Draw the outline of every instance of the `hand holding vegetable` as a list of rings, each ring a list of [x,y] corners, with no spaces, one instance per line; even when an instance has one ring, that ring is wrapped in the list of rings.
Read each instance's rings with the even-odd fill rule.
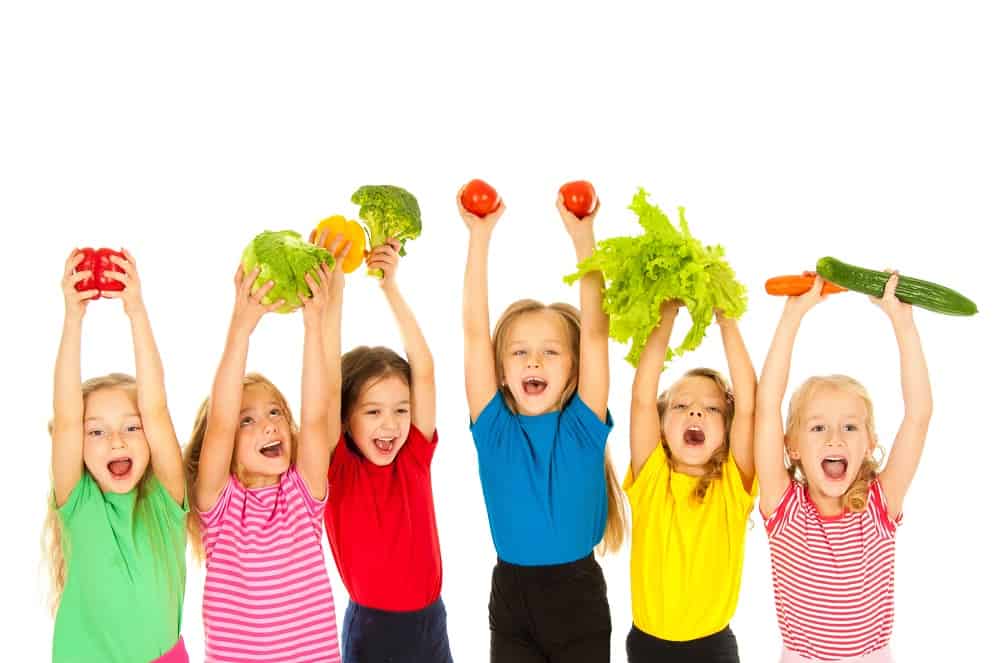
[[[141,291],[141,283],[137,271],[134,257],[127,251],[123,250],[123,258],[116,255],[109,256],[111,262],[122,271],[105,271],[105,277],[117,281],[122,288],[115,290],[111,290],[105,293],[105,297],[121,300],[126,314],[130,316],[144,309]]]
[[[400,247],[398,240],[390,237],[384,245],[376,247],[372,250],[367,258],[367,263],[369,270],[379,270],[383,275],[380,280],[380,286],[384,288],[395,284],[395,276],[399,261],[399,256],[398,252]]]
[[[406,255],[405,245],[406,241],[418,237],[422,230],[422,224],[419,206],[415,197],[403,188],[389,185],[361,186],[352,196],[351,201],[360,206],[359,215],[366,226],[371,247],[383,246],[390,237],[398,240],[400,247],[398,253],[401,257]],[[369,270],[369,275],[381,277],[379,270]]]
[[[341,251],[346,241],[350,243],[349,250],[344,254],[342,269],[344,273],[351,273],[363,262],[365,251],[365,231],[357,221],[350,221],[339,215],[334,215],[320,222],[311,232],[309,236],[309,242],[327,249],[335,258]]]
[[[311,296],[304,297],[302,309],[303,318],[305,325],[321,325],[327,308],[335,296],[336,288],[334,284],[335,272],[340,271],[342,276],[342,271],[339,267],[339,260],[336,268],[323,263],[314,272],[306,273],[304,278],[310,289]]]
[[[566,230],[575,244],[582,240],[588,240],[593,242],[594,232],[593,227],[595,218],[599,210],[600,205],[596,198],[591,212],[585,216],[581,217],[567,207],[564,195],[561,190],[556,202],[556,206]]]
[[[595,214],[598,208],[599,202],[595,191],[590,182],[581,180],[566,183],[560,188],[559,192],[567,209],[580,219]]]
[[[464,186],[461,191],[461,205],[464,209],[481,218],[486,216],[496,211],[501,203],[500,199],[495,189],[483,180],[473,179]]]
[[[818,303],[826,299],[827,295],[823,295],[823,288],[824,280],[817,276],[809,290],[801,295],[795,296],[789,296],[785,305],[785,314],[801,318]]]
[[[121,268],[111,261],[112,256],[124,257],[123,253],[107,248],[95,249],[88,247],[78,250],[82,257],[81,261],[76,265],[78,270],[90,272],[90,278],[78,282],[75,288],[79,291],[96,289],[98,293],[91,298],[96,299],[102,296],[108,297],[104,293],[110,291],[120,291],[124,287],[121,282],[108,275],[114,272],[120,272]]]
[[[890,275],[886,284],[882,298],[869,296],[869,300],[885,312],[894,325],[900,322],[912,321],[912,305],[903,302],[898,299],[896,295],[896,291],[900,278],[898,272],[893,270],[884,270]]]
[[[267,281],[259,287],[255,287],[255,280],[259,277],[260,269],[255,267],[250,273],[245,273],[242,263],[237,269],[234,279],[235,291],[235,299],[234,308],[231,320],[231,327],[248,335],[254,330],[261,317],[266,313],[277,311],[286,304],[284,299],[279,299],[268,304],[263,302],[275,285],[274,281]]]
[[[267,306],[279,299],[284,302],[276,311],[283,313],[289,313],[302,305],[302,298],[309,295],[309,290],[304,278],[306,272],[315,271],[321,263],[333,265],[333,258],[327,250],[304,241],[299,233],[292,231],[266,231],[257,235],[245,249],[242,256],[243,273],[246,274],[257,268],[257,276],[253,288],[260,288],[267,281],[273,281],[272,289],[267,290],[260,303]]]
[[[502,199],[500,200],[496,209],[485,216],[481,217],[471,211],[466,209],[463,204],[463,195],[466,187],[464,185],[459,191],[456,197],[457,207],[460,215],[470,232],[480,232],[491,233],[497,222],[504,212],[506,208]]]
[[[65,302],[65,314],[67,318],[82,319],[88,302],[92,299],[98,298],[100,294],[96,288],[82,289],[79,284],[92,280],[92,274],[90,270],[78,269],[85,257],[83,253],[74,249],[70,254],[64,265],[64,271],[61,283]]]

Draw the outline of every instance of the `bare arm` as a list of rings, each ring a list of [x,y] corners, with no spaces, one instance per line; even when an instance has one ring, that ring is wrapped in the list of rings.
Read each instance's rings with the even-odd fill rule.
[[[879,478],[886,497],[889,517],[895,519],[902,511],[903,500],[918,466],[925,442],[933,407],[929,374],[920,339],[912,315],[912,307],[899,301],[894,294],[899,277],[895,275],[888,282],[881,300],[872,299],[888,314],[899,346],[901,379],[904,407],[904,417],[896,436],[885,468]]]
[[[475,421],[497,391],[498,383],[494,361],[494,351],[490,331],[488,300],[488,249],[492,231],[506,207],[502,202],[496,211],[481,219],[462,208],[460,190],[457,198],[459,212],[469,231],[469,243],[463,291],[463,327],[465,352],[465,379],[470,418]]]
[[[822,278],[816,277],[812,287],[807,293],[787,300],[762,371],[756,399],[754,453],[760,491],[759,509],[766,518],[774,512],[790,481],[784,462],[784,431],[781,416],[781,405],[787,386],[793,346],[802,318],[809,309],[821,300]]]
[[[678,313],[680,301],[665,301],[661,304],[659,324],[651,333],[642,351],[636,370],[632,388],[630,435],[632,477],[637,477],[655,448],[661,441],[661,428],[657,405],[659,380],[661,375],[672,329]]]
[[[343,260],[350,250],[352,242],[348,241],[341,245],[344,236],[339,234],[334,237],[331,245],[340,248],[334,257],[336,262],[327,291],[328,298],[323,315],[322,340],[328,392],[326,421],[327,429],[327,455],[331,456],[339,442],[341,434],[342,379],[341,360],[342,355],[341,338],[344,285]],[[319,246],[326,246],[327,230],[323,230],[319,236],[312,239],[313,243]]]
[[[89,299],[98,293],[95,289],[77,293],[74,285],[91,276],[91,271],[73,272],[74,268],[82,261],[84,255],[74,250],[65,262],[62,286],[65,303],[64,323],[54,371],[52,458],[53,488],[57,507],[63,506],[82,475],[84,466],[83,457],[84,431],[84,404],[81,386],[80,356],[81,352],[82,321]]]
[[[734,397],[734,415],[730,432],[730,450],[740,471],[744,486],[749,490],[752,486],[755,472],[754,465],[754,418],[757,382],[755,371],[736,321],[725,317],[720,311],[716,317],[722,333],[723,343],[733,385]]]
[[[436,427],[436,394],[433,357],[415,316],[400,292],[396,276],[398,265],[399,242],[391,238],[384,246],[375,248],[369,258],[369,267],[382,269],[384,275],[380,283],[398,325],[411,371],[411,422],[425,438],[430,439]]]

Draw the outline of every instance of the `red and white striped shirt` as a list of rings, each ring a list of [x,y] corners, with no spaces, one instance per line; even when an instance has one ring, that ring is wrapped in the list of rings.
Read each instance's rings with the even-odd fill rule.
[[[313,498],[293,465],[274,486],[246,490],[233,475],[212,510],[200,514],[206,555],[206,580],[203,603],[203,620],[205,628],[206,662],[335,663],[341,662],[333,598],[323,558],[321,539],[325,502]]]
[[[830,517],[822,516],[801,483],[792,481],[775,512],[764,520],[769,539],[777,616],[784,647],[806,658],[832,661],[869,654],[887,646],[891,637],[894,615],[894,585],[895,531],[902,518],[889,519],[884,494],[877,479],[870,483],[866,511]]]

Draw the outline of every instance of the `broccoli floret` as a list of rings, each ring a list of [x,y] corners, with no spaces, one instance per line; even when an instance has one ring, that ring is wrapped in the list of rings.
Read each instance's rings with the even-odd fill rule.
[[[371,248],[384,244],[391,236],[401,243],[399,255],[405,255],[405,241],[419,237],[422,228],[419,205],[415,197],[403,188],[389,185],[370,185],[361,187],[351,196],[351,201],[360,206],[359,216],[366,227]],[[381,270],[368,270],[371,274],[381,276]]]

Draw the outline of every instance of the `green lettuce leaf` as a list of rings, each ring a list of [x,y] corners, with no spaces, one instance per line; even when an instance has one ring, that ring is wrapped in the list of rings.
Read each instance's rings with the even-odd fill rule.
[[[333,266],[333,258],[327,250],[304,241],[299,233],[292,231],[265,231],[254,237],[244,250],[241,261],[245,273],[250,273],[256,266],[261,268],[252,288],[258,288],[268,281],[273,280],[275,285],[261,301],[267,305],[284,298],[285,302],[277,311],[283,313],[288,313],[302,306],[301,296],[310,296],[310,290],[304,279],[305,274],[311,271],[315,273],[321,262]]]
[[[746,287],[736,280],[732,269],[723,258],[725,250],[719,245],[705,246],[690,234],[683,207],[678,208],[680,227],[676,229],[662,209],[647,201],[647,192],[640,187],[629,207],[637,216],[644,233],[636,237],[616,237],[599,242],[594,254],[578,265],[578,271],[564,278],[570,285],[590,271],[602,271],[606,284],[602,306],[609,317],[611,338],[622,343],[632,342],[626,359],[635,367],[650,334],[659,322],[660,305],[670,299],[682,299],[692,319],[692,327],[680,345],[667,350],[665,362],[699,346],[713,318],[715,309],[720,309],[727,317],[738,318],[745,312],[747,305]]]

